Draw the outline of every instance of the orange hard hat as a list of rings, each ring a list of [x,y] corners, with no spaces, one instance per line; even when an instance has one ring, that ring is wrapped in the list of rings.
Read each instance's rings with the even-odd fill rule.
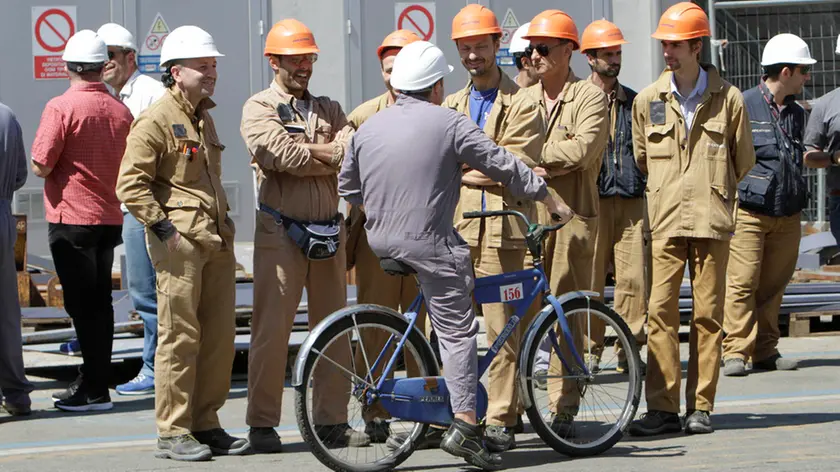
[[[565,12],[558,10],[546,10],[534,17],[531,21],[527,34],[522,37],[529,40],[533,37],[550,37],[569,40],[573,42],[575,50],[579,48],[579,40],[578,31],[573,19]]]
[[[486,7],[476,4],[469,4],[462,9],[454,18],[452,24],[452,32],[451,39],[455,40],[463,38],[491,34],[501,34],[502,30],[494,13]]]
[[[295,19],[284,19],[274,24],[267,36],[264,56],[277,55],[292,55],[316,53],[320,51],[315,42],[314,36],[310,29],[301,22]]]
[[[377,49],[377,55],[381,60],[384,50],[391,48],[401,48],[413,42],[418,41],[421,39],[417,34],[409,30],[401,29],[391,33],[385,37],[381,45]]]
[[[682,2],[674,5],[667,9],[663,14],[660,19],[657,30],[652,35],[653,38],[662,40],[679,41],[703,37],[711,35],[709,21],[708,17],[701,7],[691,2]]]
[[[612,47],[629,43],[624,38],[622,33],[616,25],[606,19],[602,19],[593,22],[585,28],[581,37],[581,52],[585,52],[589,50]]]

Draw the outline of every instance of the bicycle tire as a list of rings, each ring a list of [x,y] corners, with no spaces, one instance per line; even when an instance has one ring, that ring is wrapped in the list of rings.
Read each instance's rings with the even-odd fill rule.
[[[389,460],[362,464],[351,464],[338,460],[318,438],[308,414],[308,402],[307,389],[312,376],[312,371],[319,356],[314,350],[321,351],[335,339],[342,336],[355,326],[370,327],[378,326],[404,334],[408,328],[408,321],[376,311],[374,306],[374,311],[366,311],[355,314],[355,319],[345,318],[338,321],[328,328],[315,340],[305,365],[302,385],[295,388],[295,410],[297,422],[301,435],[313,454],[323,464],[335,472],[378,472],[393,469],[406,460],[415,451],[418,441],[426,435],[429,425],[418,423],[409,438],[408,447],[403,446]],[[428,376],[439,376],[439,369],[434,355],[419,332],[414,330],[409,334],[406,344],[411,344],[423,364],[423,371]]]
[[[587,445],[573,443],[565,440],[555,433],[540,413],[536,398],[537,383],[534,377],[534,368],[540,339],[558,322],[554,310],[536,330],[535,340],[527,353],[528,359],[524,382],[531,406],[525,410],[533,428],[544,442],[557,452],[573,457],[584,457],[598,455],[612,448],[623,436],[636,414],[641,396],[641,360],[635,339],[626,323],[619,315],[602,303],[595,300],[578,298],[566,302],[561,306],[566,314],[586,310],[599,316],[614,329],[617,340],[625,347],[629,369],[627,394],[619,421],[603,436],[596,441]],[[560,337],[559,342],[563,344],[564,340]]]

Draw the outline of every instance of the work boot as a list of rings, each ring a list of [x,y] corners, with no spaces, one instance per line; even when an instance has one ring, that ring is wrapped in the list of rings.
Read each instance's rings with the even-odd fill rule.
[[[559,413],[552,413],[550,425],[551,430],[561,438],[570,438],[575,437],[576,434],[574,424],[575,415],[570,412],[561,412]]]
[[[430,426],[425,435],[418,442],[414,450],[434,449],[438,449],[440,445],[446,430],[436,427]],[[408,432],[401,432],[389,436],[386,442],[386,446],[391,450],[397,450],[404,444],[410,433]]]
[[[781,370],[785,371],[792,370],[796,370],[798,367],[798,362],[794,360],[786,359],[777,353],[765,359],[758,361],[753,361],[753,370],[764,370],[768,371]]]
[[[627,373],[629,370],[629,364],[626,358],[619,360],[616,367],[616,373]],[[643,378],[646,374],[647,364],[642,360],[640,360],[640,369],[641,375]]]
[[[366,423],[365,429],[365,433],[369,438],[371,443],[378,444],[386,443],[390,435],[390,428],[388,422],[377,419]]]
[[[234,437],[230,435],[222,428],[217,428],[206,431],[192,433],[194,437],[200,443],[208,446],[214,455],[230,455],[234,456],[250,454],[251,450],[249,442],[245,439]]]
[[[601,359],[601,355],[597,354],[588,353],[584,354],[583,359],[587,367],[590,371],[590,373],[595,374],[599,373],[601,371],[600,364]]]
[[[533,382],[536,388],[543,391],[547,390],[547,377],[548,373],[546,369],[536,369],[533,374]]]
[[[485,447],[483,441],[481,427],[477,425],[471,425],[459,419],[454,419],[454,422],[444,436],[440,446],[442,450],[454,456],[463,458],[470,464],[484,470],[497,470],[501,468],[502,462],[500,455],[490,453]]]
[[[82,384],[83,378],[81,374],[79,374],[76,379],[69,384],[68,388],[62,391],[58,392],[52,394],[52,399],[56,401],[61,401],[66,400],[74,396],[81,386]]]
[[[520,413],[520,415],[517,415],[517,421],[516,425],[512,428],[512,432],[515,434],[523,434],[525,430],[524,425],[523,417]]]
[[[743,359],[737,358],[724,359],[724,364],[723,375],[731,377],[740,377],[747,376],[746,365]]]
[[[708,434],[714,432],[711,422],[709,412],[701,410],[690,410],[686,412],[685,425],[685,434]]]
[[[32,415],[31,404],[16,403],[12,403],[5,399],[2,404],[3,409],[9,414],[13,416],[27,416]]]
[[[367,434],[355,430],[346,423],[335,425],[323,425],[315,427],[316,433],[321,441],[328,447],[338,448],[345,447],[365,447],[370,445],[371,441]]]
[[[515,448],[515,437],[512,427],[508,427],[493,425],[487,425],[485,428],[484,439],[485,445],[488,451],[492,453],[500,453]]]
[[[631,436],[651,436],[668,433],[673,433],[682,431],[682,427],[678,413],[676,413],[654,410],[650,410],[641,416],[639,420],[632,421],[628,431]]]
[[[207,461],[211,460],[213,454],[210,448],[206,445],[200,443],[190,434],[166,438],[158,438],[155,456],[158,458],[170,459],[180,461]]]
[[[248,442],[250,443],[252,451],[259,454],[269,454],[282,452],[282,442],[278,434],[274,428],[270,427],[250,427],[248,435]]]

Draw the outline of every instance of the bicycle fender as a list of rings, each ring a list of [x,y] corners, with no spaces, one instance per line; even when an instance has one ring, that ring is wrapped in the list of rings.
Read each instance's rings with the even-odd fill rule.
[[[518,386],[520,394],[519,396],[525,408],[531,407],[531,402],[529,396],[525,394],[527,387],[526,379],[527,375],[528,360],[527,355],[535,341],[537,328],[550,316],[555,312],[556,308],[573,299],[586,298],[599,298],[600,294],[593,291],[573,291],[565,293],[558,298],[549,295],[550,304],[546,306],[541,310],[527,329],[520,347]]]
[[[358,304],[343,308],[333,313],[325,318],[312,329],[307,337],[302,344],[296,358],[292,371],[291,386],[296,387],[302,386],[303,381],[304,371],[306,363],[313,346],[318,337],[334,324],[361,313],[376,313],[385,316],[395,317],[407,323],[409,320],[402,314],[390,308],[384,306],[372,304]],[[421,330],[415,325],[413,329],[423,338],[424,344],[418,348],[426,350],[431,358],[435,358],[432,348],[428,340]],[[432,372],[431,375],[438,375],[438,372]]]

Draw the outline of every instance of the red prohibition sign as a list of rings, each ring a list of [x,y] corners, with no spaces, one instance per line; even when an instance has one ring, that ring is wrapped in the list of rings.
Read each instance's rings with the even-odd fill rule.
[[[34,28],[34,33],[37,41],[40,46],[47,51],[56,53],[63,51],[68,41],[75,33],[75,26],[70,16],[64,11],[60,9],[50,9],[41,14],[36,21]],[[44,41],[40,32],[43,24],[50,28],[62,41],[62,45],[54,46],[48,44]],[[69,35],[65,38],[58,30],[47,18],[51,16],[58,16],[66,20],[69,26]]]
[[[407,20],[422,37],[422,39],[426,41],[430,39],[434,30],[434,21],[431,14],[427,9],[420,5],[412,5],[403,10],[403,11],[399,16],[397,24],[399,29],[404,29],[404,21]],[[424,32],[423,30],[408,14],[416,11],[426,16],[429,24],[429,32]]]

